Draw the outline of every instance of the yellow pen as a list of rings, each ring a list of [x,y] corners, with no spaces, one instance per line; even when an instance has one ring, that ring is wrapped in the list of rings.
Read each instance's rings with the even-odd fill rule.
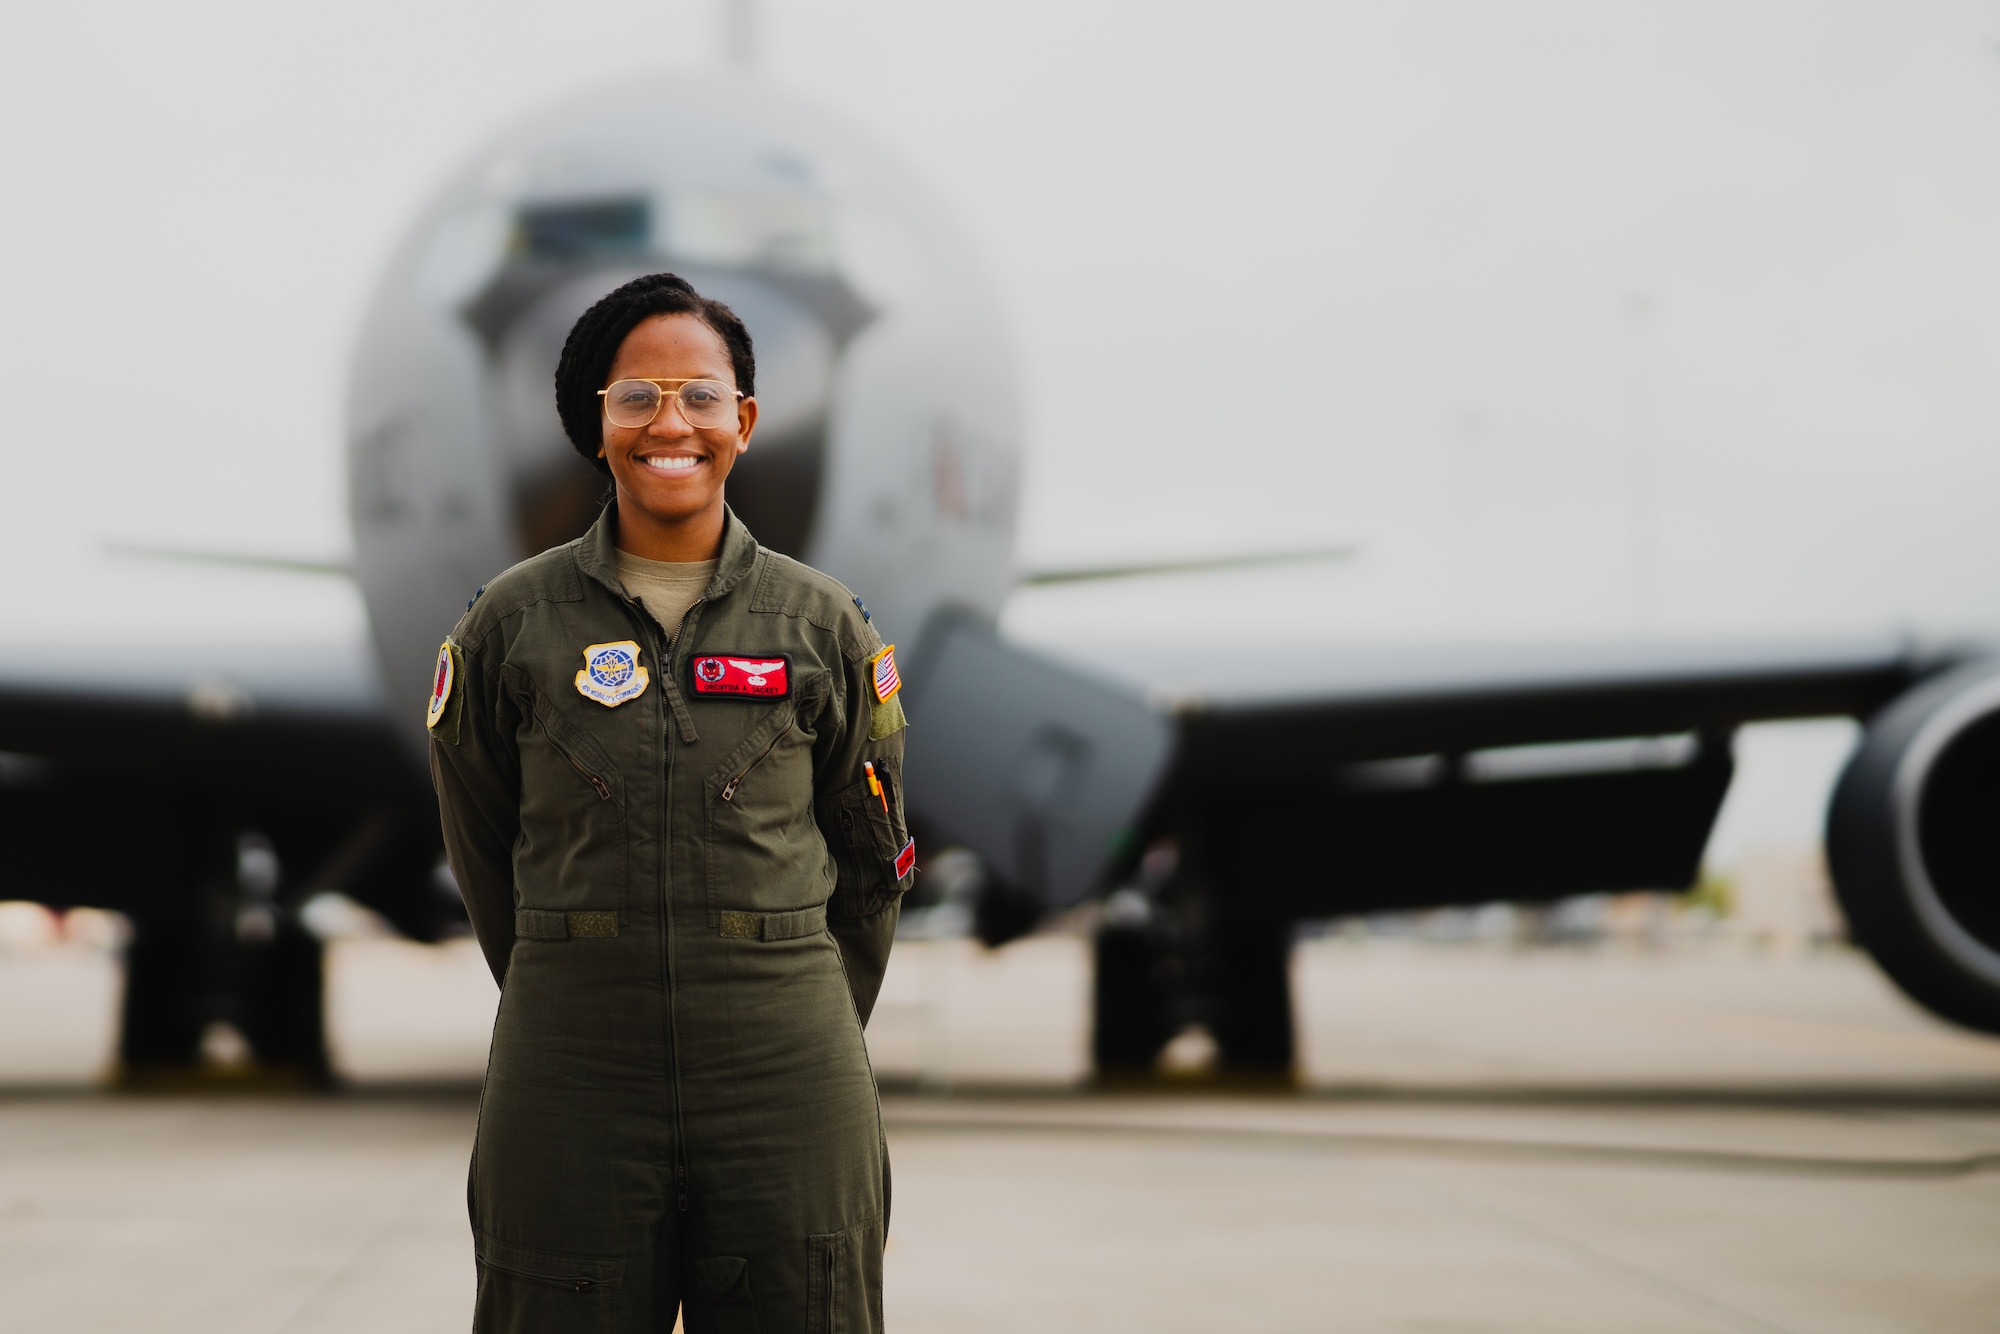
[[[864,769],[871,792],[880,799],[884,813],[888,814],[888,809],[885,790],[875,773],[872,762],[864,761]]]

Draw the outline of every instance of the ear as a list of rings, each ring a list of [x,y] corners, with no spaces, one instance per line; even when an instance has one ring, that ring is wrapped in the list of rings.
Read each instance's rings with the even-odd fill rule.
[[[739,423],[739,437],[735,452],[741,454],[747,451],[759,417],[759,406],[754,397],[747,397],[738,403]]]

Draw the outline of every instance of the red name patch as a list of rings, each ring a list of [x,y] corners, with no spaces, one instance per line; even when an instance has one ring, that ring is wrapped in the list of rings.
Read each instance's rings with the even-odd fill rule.
[[[690,670],[692,691],[697,695],[765,699],[786,697],[789,692],[789,660],[787,655],[723,655],[698,656],[691,660]]]
[[[896,856],[894,866],[897,880],[899,880],[908,875],[915,864],[916,857],[913,837]]]

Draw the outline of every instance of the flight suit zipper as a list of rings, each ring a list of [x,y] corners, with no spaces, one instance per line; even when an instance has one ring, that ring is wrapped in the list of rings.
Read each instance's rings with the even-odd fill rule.
[[[579,1294],[587,1293],[599,1285],[599,1280],[589,1277],[583,1277],[570,1273],[533,1269],[520,1264],[498,1263],[488,1260],[487,1265],[510,1273],[568,1288]]]
[[[667,749],[662,781],[663,854],[660,899],[663,927],[662,942],[667,998],[670,1076],[674,1102],[675,1138],[675,1184],[677,1211],[688,1211],[687,1156],[683,1100],[679,1076],[679,1046],[677,1022],[677,989],[675,984],[671,852],[675,842],[671,810],[674,745],[667,718],[663,718],[661,731]],[[686,610],[673,636],[667,640],[664,651],[656,650],[664,677],[660,697],[670,717],[672,712],[670,691],[675,649],[706,600],[700,597]]]
[[[783,736],[782,732],[777,736],[740,772],[728,781],[720,793],[720,799],[725,802],[731,802],[740,785],[773,751]]]
[[[600,800],[609,800],[612,795],[609,785],[600,777],[584,765],[557,737],[552,728],[543,722],[542,731],[552,747],[563,756],[596,793]]]

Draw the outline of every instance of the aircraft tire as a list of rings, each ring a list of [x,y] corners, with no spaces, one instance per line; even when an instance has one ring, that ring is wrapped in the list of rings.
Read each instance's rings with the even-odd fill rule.
[[[281,916],[272,940],[243,948],[241,976],[241,1030],[261,1067],[291,1071],[311,1084],[328,1081],[330,1066],[325,1036],[323,946],[291,913]]]
[[[1212,1028],[1223,1070],[1238,1073],[1290,1077],[1294,1063],[1294,1030],[1289,968],[1291,923],[1255,917],[1225,918],[1215,924],[1212,963],[1215,973],[1215,1007]]]
[[[198,1066],[205,1019],[205,988],[207,948],[196,914],[191,910],[177,913],[159,913],[136,921],[127,951],[119,1044],[119,1062],[126,1072],[191,1069]]]
[[[1974,1030],[2000,1034],[2000,839],[1993,836],[1992,812],[2000,807],[2000,674],[1991,663],[1976,663],[1928,683],[1893,703],[1873,722],[1838,783],[1829,813],[1826,850],[1837,893],[1855,937],[1900,988],[1935,1014]]]
[[[1167,957],[1150,925],[1106,926],[1099,931],[1094,948],[1092,1057],[1099,1073],[1150,1073],[1166,1043],[1174,1036],[1172,998],[1164,987]]]

